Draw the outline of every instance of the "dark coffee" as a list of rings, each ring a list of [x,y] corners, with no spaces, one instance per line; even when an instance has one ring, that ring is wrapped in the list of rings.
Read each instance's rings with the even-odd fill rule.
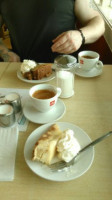
[[[38,90],[33,93],[32,97],[39,99],[49,99],[55,96],[55,92],[45,89],[41,89],[43,90]]]
[[[96,57],[86,55],[81,57],[84,57],[82,58],[90,59],[94,59]]]

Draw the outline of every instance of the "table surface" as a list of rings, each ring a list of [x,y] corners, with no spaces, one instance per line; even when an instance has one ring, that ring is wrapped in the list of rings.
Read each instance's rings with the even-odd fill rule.
[[[28,167],[25,161],[23,152],[25,143],[29,135],[40,125],[29,122],[28,128],[26,132],[20,132],[19,137],[17,151],[16,155],[15,172],[15,177],[13,181],[9,182],[0,182],[0,199],[7,200],[17,200],[22,199],[27,200],[62,200],[60,199],[69,200],[75,200],[73,199],[82,200],[112,200],[112,136],[100,143],[95,146],[95,155],[93,163],[90,169],[84,174],[80,177],[71,181],[62,182],[58,182],[46,180],[34,174]],[[92,140],[93,140],[107,132],[112,130],[112,65],[105,65],[103,71],[102,75],[92,78],[83,78],[75,75],[75,94],[73,97],[66,99],[62,99],[66,106],[66,113],[58,122],[68,122],[78,126],[84,130]],[[27,83],[22,81],[17,78],[17,70],[20,66],[21,63],[4,63],[0,62],[0,88],[17,88],[28,89],[35,84]],[[47,82],[51,84],[55,84],[55,78],[54,80]]]

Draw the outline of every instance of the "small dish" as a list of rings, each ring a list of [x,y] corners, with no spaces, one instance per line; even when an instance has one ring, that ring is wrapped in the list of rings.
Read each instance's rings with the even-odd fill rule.
[[[42,113],[42,112],[37,111],[32,105],[31,101],[30,100],[26,101],[26,102],[23,108],[23,112],[25,117],[30,121],[34,123],[43,124],[49,123],[55,121],[59,120],[64,114],[66,110],[65,104],[64,104],[62,100],[58,99],[57,103],[56,104],[53,109],[47,112]]]
[[[81,77],[90,78],[98,76],[102,74],[103,70],[101,69],[93,68],[93,69],[89,71],[85,71],[81,68],[80,67],[79,63],[75,68],[75,74]]]
[[[44,125],[43,125],[38,128],[31,133],[27,140],[25,144],[24,150],[24,154],[25,160],[29,168],[37,175],[38,175],[43,178],[48,180],[61,182],[64,181],[69,181],[77,178],[81,176],[88,171],[92,164],[94,159],[94,147],[89,148],[88,150],[82,153],[79,160],[72,165],[69,169],[65,169],[58,171],[51,171],[51,170],[48,166],[37,161],[32,161],[32,153],[35,143],[37,142],[41,135],[45,133],[50,127],[50,126],[54,124],[55,123],[49,123]],[[56,124],[59,126],[62,131],[67,129],[71,129],[74,131],[76,139],[77,139],[81,147],[83,147],[89,143],[91,142],[91,140],[87,134],[79,127],[73,124],[65,122],[57,122]]]

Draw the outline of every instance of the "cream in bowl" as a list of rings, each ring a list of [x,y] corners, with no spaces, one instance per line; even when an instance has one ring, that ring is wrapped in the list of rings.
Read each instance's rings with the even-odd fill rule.
[[[35,107],[38,111],[43,112],[47,112],[51,110],[56,104],[59,96],[60,96],[61,92],[61,89],[49,84],[40,84],[36,85],[31,88],[30,87],[29,94],[33,107]]]

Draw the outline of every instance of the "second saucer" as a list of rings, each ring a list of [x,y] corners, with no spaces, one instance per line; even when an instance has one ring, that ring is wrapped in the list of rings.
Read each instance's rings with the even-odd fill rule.
[[[94,68],[89,71],[85,71],[81,68],[80,67],[79,63],[75,69],[75,74],[81,77],[90,78],[98,76],[102,74],[103,70],[101,69]]]

